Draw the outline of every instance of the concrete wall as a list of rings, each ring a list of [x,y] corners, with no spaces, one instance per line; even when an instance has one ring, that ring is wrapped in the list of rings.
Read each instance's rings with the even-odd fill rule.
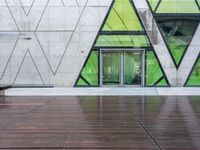
[[[0,84],[36,84],[45,85],[52,84],[58,86],[73,86],[74,83],[90,50],[99,29],[111,3],[111,0],[0,0]]]
[[[112,0],[0,0],[0,84],[31,85],[47,85],[52,84],[56,86],[73,86],[77,78],[94,41],[98,31],[108,10]],[[180,71],[175,68],[170,59],[168,59],[169,55],[163,42],[162,39],[160,44],[154,44],[154,48],[158,55],[165,72],[172,86],[183,86],[184,82],[189,74],[195,58],[199,52],[200,46],[196,41],[200,38],[200,33],[199,31],[194,42],[195,50],[194,54],[194,48],[187,54],[189,57],[183,61]],[[133,0],[135,3],[142,20],[144,21],[144,24],[155,22],[146,6],[145,0]],[[149,19],[145,20],[144,14],[149,15]],[[151,29],[146,25],[146,30],[151,31]],[[190,59],[189,65],[185,64]],[[150,36],[152,41],[154,37]],[[159,32],[156,36],[160,36]]]

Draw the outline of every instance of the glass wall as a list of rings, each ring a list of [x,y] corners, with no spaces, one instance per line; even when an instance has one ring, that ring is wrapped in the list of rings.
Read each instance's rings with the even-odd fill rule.
[[[168,84],[163,72],[161,68],[154,52],[152,51],[146,51],[146,86],[168,86]]]
[[[182,57],[191,41],[195,32],[199,22],[198,20],[188,19],[184,19],[176,18],[178,19],[171,17],[173,18],[161,19],[156,19],[158,23],[158,27],[160,28],[161,32],[166,43],[170,52],[171,52],[172,56],[174,59],[177,66],[178,66],[180,62]]]
[[[134,9],[133,10],[133,5],[131,1],[129,0],[115,0],[110,12],[109,13],[108,17],[103,27],[102,31],[143,31],[143,30],[142,26]]]
[[[138,69],[134,69],[138,67],[131,67],[131,65],[137,65],[137,63],[142,63],[141,56],[139,61],[138,58],[128,57],[132,55],[128,53],[125,55],[124,78],[124,84],[130,85],[134,82],[141,82],[141,72],[144,71],[145,73],[145,86],[168,86],[168,84],[157,57],[155,57],[154,51],[146,33],[132,1],[133,0],[114,0],[111,6],[99,32],[94,43],[91,51],[95,49],[95,53],[91,52],[80,74],[77,81],[76,86],[100,86],[100,64],[99,60],[100,50],[112,50],[121,49],[122,51],[126,49],[144,50],[147,51],[146,56],[145,70]],[[118,82],[119,76],[117,72],[120,69],[117,63],[113,63],[114,58],[110,58],[103,55],[104,59],[108,58],[104,65],[104,76],[105,84],[112,79],[114,84],[119,84]],[[158,1],[155,0],[155,6]],[[138,81],[135,80],[138,79]]]
[[[121,65],[121,59],[120,52],[108,52],[104,51],[103,53],[102,51],[102,57],[103,65],[102,63],[103,83],[101,84],[106,85],[119,85],[120,83],[120,79],[121,67],[120,63]]]
[[[192,71],[190,76],[186,85],[189,86],[200,86],[200,56],[193,70]]]
[[[200,10],[198,4],[197,5],[196,0],[160,0],[160,3],[159,0],[148,0],[149,3],[151,7],[153,12],[156,13],[200,13]]]
[[[93,46],[92,51],[84,65],[76,83],[76,86],[100,86],[99,80],[100,76],[100,71],[99,73],[100,68],[99,61],[100,50],[104,49],[107,50],[112,50],[121,48],[122,49],[146,49],[151,48],[151,45],[144,29],[133,5],[132,0],[114,0],[108,12],[108,14],[104,21],[95,41]],[[113,84],[119,84],[119,67],[117,63],[119,61],[114,61],[116,57],[109,57],[109,55],[104,54],[102,59],[106,60],[104,66],[104,85],[109,81],[113,80]],[[129,66],[125,66],[126,72],[125,77],[128,85],[129,76],[127,68]],[[127,59],[128,61],[128,56]]]
[[[99,52],[95,50],[93,50],[90,54],[87,61],[86,62],[86,63],[82,69],[81,74],[80,72],[80,76],[77,82],[77,85],[80,86],[98,86],[99,84],[99,76],[98,78],[99,70]]]
[[[137,52],[125,51],[124,54],[124,70],[123,68],[124,72],[124,83],[122,84],[127,85],[142,85],[142,71],[143,67],[142,56],[142,50],[141,52]]]
[[[185,56],[185,54],[196,32],[200,19],[200,0],[147,0],[148,3],[153,13],[154,19],[155,19],[160,30],[166,45],[176,66],[177,70],[182,60]],[[198,62],[197,65],[192,72],[186,84],[188,86],[200,86],[200,83],[198,67]],[[195,48],[196,44],[192,46]],[[147,78],[147,85],[148,83],[148,76]]]

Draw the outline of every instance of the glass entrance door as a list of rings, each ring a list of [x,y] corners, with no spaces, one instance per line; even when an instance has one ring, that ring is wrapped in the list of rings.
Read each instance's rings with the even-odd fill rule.
[[[121,66],[120,61],[120,52],[103,52],[102,55],[103,62],[102,67],[103,65],[102,70],[102,79],[103,85],[119,85],[120,83]]]
[[[124,74],[123,72],[124,76],[124,83],[122,84],[127,85],[141,85],[142,83],[142,51],[135,52],[129,51],[124,51]]]
[[[143,58],[143,52],[142,50],[136,51],[131,50],[127,51],[121,51],[117,50],[113,51],[105,50],[107,51],[101,51],[101,61],[100,66],[101,64],[100,75],[101,81],[100,81],[102,86],[142,86],[143,82],[143,63],[144,65]]]

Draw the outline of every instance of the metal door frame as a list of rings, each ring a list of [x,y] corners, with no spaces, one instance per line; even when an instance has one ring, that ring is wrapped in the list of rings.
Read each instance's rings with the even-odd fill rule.
[[[100,49],[100,73],[99,71],[100,75],[100,86],[107,87],[120,87],[118,86],[123,87],[143,87],[145,83],[145,49]],[[142,60],[141,71],[142,71],[141,74],[142,78],[141,76],[141,85],[125,85],[124,82],[124,52],[127,51],[138,52],[142,51],[142,58],[141,62]],[[120,84],[116,85],[104,85],[103,82],[103,58],[102,56],[103,52],[119,52],[120,54],[120,74],[119,81],[120,79]]]

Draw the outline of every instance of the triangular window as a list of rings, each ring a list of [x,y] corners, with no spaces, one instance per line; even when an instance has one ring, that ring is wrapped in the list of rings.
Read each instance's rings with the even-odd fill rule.
[[[146,53],[146,63],[147,61],[146,68],[145,74],[147,82],[146,82],[145,86],[168,86],[168,83],[160,66],[159,62],[155,56],[153,50],[152,46],[149,40],[145,30],[143,26],[132,1],[133,0],[114,0],[107,14],[101,27],[94,43],[91,50],[90,54],[89,54],[77,80],[75,86],[100,86],[100,50],[104,50],[129,49],[139,49],[148,50],[148,53]],[[154,72],[151,71],[154,70]]]

